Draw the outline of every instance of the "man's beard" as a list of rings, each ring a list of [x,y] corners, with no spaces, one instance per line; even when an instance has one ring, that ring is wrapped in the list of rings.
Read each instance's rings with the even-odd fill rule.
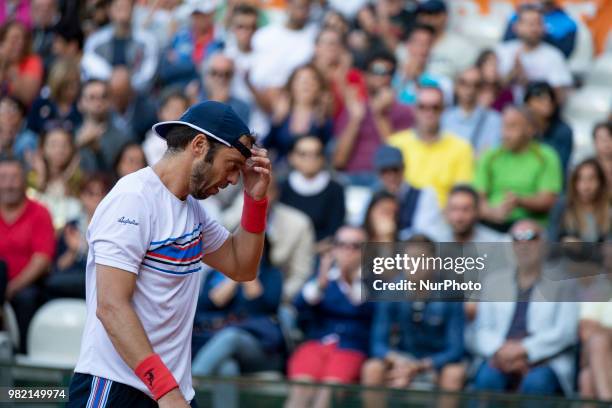
[[[190,195],[197,199],[202,200],[207,198],[211,195],[205,191],[211,187],[207,185],[206,180],[208,179],[209,174],[212,167],[212,164],[205,161],[206,160],[202,160],[195,165],[190,178]]]

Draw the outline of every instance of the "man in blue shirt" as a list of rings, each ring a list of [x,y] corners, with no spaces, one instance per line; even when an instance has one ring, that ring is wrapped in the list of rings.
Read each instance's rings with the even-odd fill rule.
[[[558,48],[564,55],[567,59],[571,55],[575,47],[577,32],[577,24],[563,9],[556,5],[554,0],[532,0],[530,1],[542,7],[545,29],[545,33],[544,41]],[[515,13],[509,20],[504,37],[504,41],[511,40],[517,38],[513,28],[514,25],[517,20],[517,16]]]
[[[463,138],[471,144],[477,155],[486,150],[498,146],[501,140],[501,131],[502,123],[500,114],[493,110],[478,105],[478,94],[483,84],[482,75],[476,67],[472,67],[463,71],[458,77],[455,84],[456,106],[450,107],[445,111],[442,117],[442,124],[443,128]]]

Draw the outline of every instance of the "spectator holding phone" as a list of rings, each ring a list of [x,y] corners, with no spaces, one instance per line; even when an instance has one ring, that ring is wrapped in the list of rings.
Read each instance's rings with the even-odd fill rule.
[[[333,249],[323,257],[316,277],[307,282],[295,300],[295,304],[302,318],[308,318],[306,330],[307,341],[298,347],[288,361],[288,376],[290,380],[312,382],[351,383],[357,381],[363,363],[366,359],[368,351],[372,304],[362,302],[360,274],[361,246],[367,239],[365,231],[360,228],[344,226],[336,233]],[[326,406],[331,396],[331,389],[327,388],[320,389],[310,386],[292,386],[287,406],[294,407]]]
[[[83,180],[80,189],[79,198],[81,210],[77,217],[68,221],[64,227],[59,233],[59,237],[57,241],[57,253],[52,266],[52,271],[46,281],[46,294],[51,298],[71,297],[85,299],[85,274],[88,246],[86,238],[87,227],[98,205],[111,188],[111,179],[107,174],[96,173]]]

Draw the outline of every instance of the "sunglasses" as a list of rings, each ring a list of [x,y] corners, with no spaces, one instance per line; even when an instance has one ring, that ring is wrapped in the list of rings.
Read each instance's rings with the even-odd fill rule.
[[[478,89],[482,87],[482,82],[480,81],[470,81],[462,79],[459,79],[458,84],[465,87],[470,87]]]
[[[359,250],[363,244],[360,242],[338,241],[335,241],[334,244],[337,248],[340,248],[354,250]]]
[[[533,230],[529,230],[519,231],[512,234],[512,238],[514,242],[527,242],[534,241],[539,239],[540,235],[538,231]]]
[[[392,75],[393,71],[391,68],[387,67],[387,65],[383,63],[375,63],[370,67],[369,72],[370,74],[380,76],[387,76]]]
[[[233,71],[226,71],[214,70],[214,69],[210,71],[209,74],[214,77],[220,77],[218,78],[228,79],[232,78],[233,74]]]
[[[418,110],[427,111],[438,112],[442,111],[443,108],[442,105],[437,104],[433,104],[431,105],[419,103],[418,105],[417,103],[417,108]]]
[[[243,30],[254,31],[257,29],[257,25],[239,24],[237,24],[233,27],[238,30]]]
[[[387,168],[383,168],[379,171],[382,173],[400,173],[403,171],[402,167],[385,167]]]
[[[296,150],[295,153],[298,156],[302,158],[319,158],[323,155],[321,151],[310,151]]]

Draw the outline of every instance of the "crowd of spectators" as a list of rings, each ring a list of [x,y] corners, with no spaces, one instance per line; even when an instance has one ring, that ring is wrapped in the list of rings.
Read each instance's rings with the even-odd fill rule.
[[[265,1],[159,0],[0,0],[0,303],[11,302],[21,334],[20,352],[26,352],[28,324],[43,302],[62,297],[84,298],[88,224],[97,206],[119,178],[156,163],[165,153],[165,142],[150,129],[155,122],[175,120],[192,104],[207,99],[227,102],[257,135],[274,160],[265,251],[257,280],[245,283],[232,282],[217,271],[206,271],[198,303],[193,340],[193,374],[232,376],[263,370],[281,370],[291,380],[349,383],[403,388],[424,382],[448,391],[471,389],[539,394],[579,394],[586,398],[612,400],[612,303],[546,303],[535,300],[543,263],[538,247],[545,241],[606,243],[612,239],[612,116],[592,126],[593,157],[575,160],[573,129],[562,117],[563,106],[582,82],[571,73],[568,60],[576,47],[577,23],[555,0],[520,0],[498,45],[482,50],[449,29],[450,0],[284,0],[272,12]],[[516,302],[468,304],[436,302],[364,303],[360,293],[360,247],[363,242],[410,242],[410,250],[430,253],[435,242],[513,242],[519,263],[504,287],[516,294]],[[230,187],[201,204],[229,229],[239,225],[242,194]],[[290,407],[328,406],[331,389],[294,386],[287,401]],[[367,406],[379,406],[386,397],[380,390],[364,392],[363,399]],[[220,406],[239,406],[234,390],[221,388]],[[603,274],[612,272],[612,253],[605,253],[601,261]]]

